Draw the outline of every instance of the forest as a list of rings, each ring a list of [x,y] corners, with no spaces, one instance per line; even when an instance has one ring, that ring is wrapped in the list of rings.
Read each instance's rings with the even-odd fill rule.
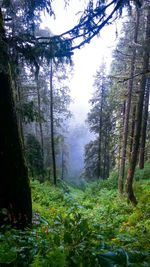
[[[15,267],[126,267],[150,267],[150,261],[150,110],[149,105],[150,83],[150,0],[84,0],[84,9],[78,11],[78,21],[73,27],[59,34],[54,34],[50,26],[41,27],[43,13],[57,20],[55,3],[61,0],[0,0],[0,267],[10,266]],[[117,21],[121,21],[121,31],[116,30],[117,42],[112,52],[110,68],[105,61],[105,54],[93,78],[93,92],[89,101],[90,108],[85,123],[71,124],[73,116],[70,106],[73,100],[71,96],[70,81],[74,74],[74,54],[76,50],[83,49],[100,36],[102,30],[109,32],[109,25],[117,25]],[[72,0],[62,0],[65,10],[71,4]],[[81,89],[86,93],[86,89],[81,84]]]

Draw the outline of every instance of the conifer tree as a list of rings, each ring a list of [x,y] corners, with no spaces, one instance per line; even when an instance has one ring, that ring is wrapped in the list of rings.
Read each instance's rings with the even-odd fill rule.
[[[131,157],[131,161],[130,159],[129,165],[126,182],[126,189],[128,196],[128,200],[132,202],[135,206],[137,204],[137,200],[134,194],[133,187],[133,182],[134,174],[138,156],[139,145],[140,141],[140,137],[142,121],[143,105],[144,101],[144,97],[146,85],[146,73],[148,69],[149,65],[149,59],[150,53],[149,49],[150,39],[150,7],[148,4],[147,6],[146,13],[147,11],[146,20],[145,39],[145,48],[143,52],[143,60],[142,73],[140,83],[140,87],[136,112],[135,127],[134,135],[133,140],[133,147]]]
[[[90,131],[95,134],[95,140],[91,142],[85,146],[85,175],[90,178],[91,178],[93,174],[93,178],[102,179],[108,178],[109,174],[110,166],[110,148],[111,136],[112,122],[109,99],[108,100],[109,88],[109,82],[107,78],[105,72],[105,66],[103,63],[96,75],[95,80],[94,87],[95,85],[95,91],[93,97],[90,101],[92,106],[91,110],[88,114],[88,122],[90,127]],[[92,169],[89,171],[90,167]]]

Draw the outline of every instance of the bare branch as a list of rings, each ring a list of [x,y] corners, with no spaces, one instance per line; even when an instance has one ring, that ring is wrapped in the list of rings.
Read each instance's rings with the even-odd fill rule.
[[[141,75],[150,73],[150,70],[146,70],[146,71],[135,74],[131,79],[131,77],[129,78],[125,78],[122,80],[118,81],[118,83],[122,83],[135,78]]]

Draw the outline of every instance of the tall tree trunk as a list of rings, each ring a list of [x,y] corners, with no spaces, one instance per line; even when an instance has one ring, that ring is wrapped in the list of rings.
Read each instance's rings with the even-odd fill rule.
[[[98,145],[98,179],[99,179],[103,178],[102,163],[102,136],[103,120],[103,103],[104,87],[102,83],[101,92],[101,101],[100,106],[101,104],[100,108],[99,121],[99,130]]]
[[[121,117],[119,129],[119,144],[118,159],[118,189],[120,192],[120,186],[122,189],[122,180],[119,179],[119,175],[121,164],[121,150],[122,144],[123,130],[124,122],[125,114],[125,110],[126,102],[124,99],[124,102],[122,106],[121,105],[120,117]]]
[[[102,115],[100,115],[99,130],[98,146],[98,179],[101,179],[102,177],[102,156],[101,158],[102,152]]]
[[[19,77],[18,56],[17,52],[15,48],[13,48],[11,58],[12,62],[11,63],[11,75],[13,80],[15,92],[15,96],[14,101],[15,101],[15,105],[19,107],[19,109],[17,113],[17,118],[19,130],[20,135],[23,146],[23,150],[25,151],[24,136],[23,128],[22,111],[21,113],[22,107],[21,90],[20,78]],[[13,24],[14,19],[13,17],[12,24],[12,36],[14,36],[14,22]]]
[[[39,67],[37,64],[36,66],[35,78],[36,82],[37,95],[38,105],[38,111],[39,119],[38,124],[39,122],[40,136],[41,150],[42,152],[42,158],[44,158],[44,146],[43,135],[42,120],[41,105],[41,99],[39,85]]]
[[[130,109],[131,105],[131,101],[133,85],[133,80],[135,69],[136,54],[136,50],[137,49],[133,48],[132,57],[131,59],[130,74],[128,85],[127,97],[126,101],[125,116],[123,131],[123,142],[121,154],[120,173],[119,171],[118,187],[119,193],[123,193],[124,182],[125,168],[126,152],[128,135],[129,121]],[[139,11],[137,8],[136,15],[136,22],[134,36],[134,42],[137,43],[138,34],[139,24],[139,20],[140,14],[139,16]]]
[[[23,146],[23,150],[25,150],[24,136],[23,125],[22,114],[20,113],[17,114],[18,124],[19,130],[21,138],[21,139]],[[20,84],[19,86],[17,82],[16,84],[17,88],[16,86],[18,97],[18,102],[21,109],[22,104],[21,95],[20,88]]]
[[[9,222],[14,226],[18,228],[23,228],[27,226],[31,223],[32,219],[32,214],[31,193],[28,176],[28,173],[24,158],[20,137],[18,129],[17,120],[14,103],[12,88],[11,77],[7,47],[7,43],[5,38],[5,34],[4,30],[2,13],[0,9],[0,209],[7,209],[8,213]],[[0,217],[0,224],[4,223],[2,214]]]
[[[38,120],[40,132],[40,141],[41,147],[42,161],[44,161],[44,141],[43,134],[42,119],[41,104],[41,99],[39,85],[39,67],[37,63],[35,63],[36,69],[35,75],[36,85],[37,92],[38,108],[38,113],[39,117]],[[42,183],[44,180],[44,173],[42,172],[40,180],[41,180]]]
[[[106,177],[106,152],[107,154],[106,149],[106,135],[103,141],[103,179],[107,178]]]
[[[141,80],[140,85],[139,99],[138,100],[136,113],[135,130],[133,142],[133,148],[131,157],[131,161],[130,161],[127,175],[126,186],[126,191],[128,196],[128,200],[132,202],[135,206],[137,203],[137,202],[136,198],[134,194],[133,187],[133,181],[136,164],[137,160],[138,154],[139,145],[141,128],[142,120],[142,114],[143,108],[144,96],[146,84],[146,73],[148,69],[149,65],[149,55],[150,35],[150,6],[147,7],[146,27],[145,46],[146,46],[143,53],[143,67]]]
[[[130,137],[129,148],[129,163],[131,161],[131,157],[133,145],[134,134],[135,128],[135,122],[136,110],[136,106],[134,105],[133,107],[132,114],[131,129]]]
[[[53,103],[53,72],[52,61],[51,59],[50,66],[50,113],[51,129],[51,143],[52,157],[52,161],[53,173],[53,177],[54,185],[58,184],[57,183],[56,168],[55,150],[54,135],[54,120]]]
[[[148,78],[147,81],[145,97],[145,102],[143,114],[142,125],[141,134],[141,138],[139,154],[139,168],[142,169],[144,168],[145,149],[146,139],[146,133],[148,117],[149,100],[150,86],[150,78]]]
[[[64,180],[64,152],[62,148],[61,161],[61,179]]]
[[[108,177],[109,170],[107,169],[109,169],[108,160],[108,137],[109,139],[108,135],[107,131],[108,133],[107,125],[106,128],[104,140],[104,151],[103,156],[104,154],[104,159],[103,174],[103,179],[109,178]]]

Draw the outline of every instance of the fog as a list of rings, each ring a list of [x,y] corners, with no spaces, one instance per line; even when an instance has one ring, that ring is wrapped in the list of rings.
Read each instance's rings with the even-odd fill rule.
[[[117,39],[117,32],[119,32],[121,28],[121,22],[115,23],[117,22],[105,27],[101,32],[99,36],[94,38],[91,42],[80,49],[74,51],[74,56],[73,54],[72,60],[74,64],[74,68],[73,75],[70,81],[69,87],[73,101],[70,106],[70,109],[73,115],[68,128],[68,131],[66,140],[69,154],[68,165],[68,178],[74,180],[74,182],[78,182],[82,176],[84,165],[84,146],[94,137],[90,132],[89,134],[88,126],[85,122],[90,106],[88,102],[92,96],[94,76],[99,67],[104,60],[108,70],[111,62],[112,55],[112,51],[116,45]],[[59,34],[73,27],[77,22],[80,16],[78,11],[83,11],[87,1],[76,1],[76,3],[73,2],[75,1],[71,1],[66,10],[59,1],[55,1],[56,20],[43,15],[42,21],[43,19],[42,27],[50,27],[50,30],[55,34]]]
[[[89,132],[88,127],[85,123],[84,121],[82,124],[78,123],[78,124],[71,125],[68,132],[68,136],[67,140],[69,153],[68,168],[68,179],[76,183],[80,183],[80,181],[82,177],[84,169],[84,148],[87,143],[92,139],[92,134]]]

